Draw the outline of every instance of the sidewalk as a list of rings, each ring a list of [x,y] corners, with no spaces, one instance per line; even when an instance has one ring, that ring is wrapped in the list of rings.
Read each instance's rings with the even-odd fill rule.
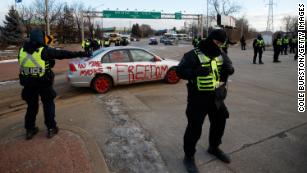
[[[71,173],[75,172],[82,173],[107,173],[109,172],[104,159],[95,141],[91,138],[89,136],[86,131],[76,127],[61,125],[59,133],[51,139],[46,138],[46,134],[45,130],[42,130],[30,140],[25,140],[25,133],[24,129],[18,128],[13,130],[9,129],[1,129],[8,132],[5,136],[0,136],[0,173],[13,172],[36,172],[53,173],[60,172]]]

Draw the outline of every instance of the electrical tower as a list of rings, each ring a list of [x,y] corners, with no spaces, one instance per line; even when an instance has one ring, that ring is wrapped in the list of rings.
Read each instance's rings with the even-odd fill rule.
[[[269,4],[266,5],[269,5],[269,9],[268,13],[267,24],[266,31],[272,31],[272,33],[274,28],[273,27],[273,0],[269,0]]]

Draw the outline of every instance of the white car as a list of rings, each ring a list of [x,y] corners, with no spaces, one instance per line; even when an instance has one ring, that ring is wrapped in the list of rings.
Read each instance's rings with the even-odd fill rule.
[[[173,84],[178,83],[180,79],[177,75],[175,69],[178,65],[180,61],[162,58],[144,49],[136,47],[119,46],[117,47],[110,47],[104,48],[94,51],[92,57],[71,61],[69,64],[68,75],[68,79],[73,86],[80,87],[92,87],[97,93],[106,93],[114,86],[124,84],[130,84],[140,82],[160,80],[164,80],[168,83]]]

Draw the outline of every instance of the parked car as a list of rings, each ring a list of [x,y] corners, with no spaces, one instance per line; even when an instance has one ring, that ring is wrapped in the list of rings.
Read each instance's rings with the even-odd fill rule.
[[[162,42],[166,45],[177,45],[178,44],[178,40],[175,38],[164,38],[166,39]]]
[[[68,79],[73,86],[80,87],[90,87],[99,93],[106,93],[114,86],[119,85],[150,81],[163,80],[168,83],[173,84],[177,83],[180,79],[177,75],[175,70],[179,62],[180,61],[162,58],[142,48],[126,46],[119,46],[117,47],[112,47],[102,48],[96,51],[94,51],[92,56],[88,58],[79,59],[69,62]]]
[[[157,45],[158,43],[157,39],[155,37],[151,37],[149,40],[149,45]]]

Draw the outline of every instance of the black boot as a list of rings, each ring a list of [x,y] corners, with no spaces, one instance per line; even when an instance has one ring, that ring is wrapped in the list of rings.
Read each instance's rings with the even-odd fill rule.
[[[185,156],[183,162],[184,165],[188,173],[199,173],[199,171],[195,163],[195,161],[194,157],[189,157]]]
[[[51,138],[58,133],[59,129],[58,127],[54,127],[56,128],[48,129],[47,134],[47,138],[51,139],[49,138]]]
[[[33,136],[37,134],[39,130],[38,126],[37,128],[36,126],[34,129],[27,129],[26,132],[26,140],[29,140],[33,138]]]
[[[207,151],[209,151],[207,152],[215,156],[220,160],[226,163],[230,163],[231,161],[230,157],[225,153],[217,147],[209,147]]]

